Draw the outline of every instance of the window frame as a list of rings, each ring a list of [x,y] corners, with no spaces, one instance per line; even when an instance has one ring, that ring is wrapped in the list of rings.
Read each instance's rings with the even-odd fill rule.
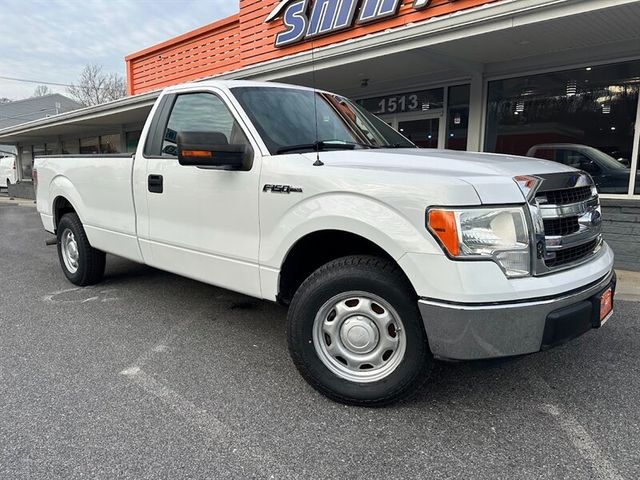
[[[161,97],[148,131],[143,150],[143,158],[160,160],[177,161],[178,156],[169,156],[161,154],[164,135],[169,122],[170,117],[178,97],[183,95],[204,94],[208,94],[216,97],[224,104],[243,133],[252,151],[253,160],[251,169],[242,171],[251,171],[256,158],[257,152],[262,150],[256,143],[244,120],[238,113],[237,108],[234,104],[227,99],[223,92],[200,88],[200,89],[173,91],[166,94]]]

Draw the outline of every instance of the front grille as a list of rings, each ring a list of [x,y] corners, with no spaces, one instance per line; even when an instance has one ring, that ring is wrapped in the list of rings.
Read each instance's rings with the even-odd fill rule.
[[[573,204],[589,200],[593,195],[592,190],[590,186],[580,187],[567,189],[548,191],[539,195],[538,198],[545,197],[548,204],[561,205]]]
[[[555,268],[576,262],[593,253],[600,241],[598,240],[594,240],[588,243],[558,251],[553,259],[547,259],[545,263],[550,268]]]
[[[564,218],[547,219],[544,221],[545,236],[563,236],[577,233],[580,229],[578,217],[568,217]]]
[[[533,214],[538,215],[536,225],[536,236],[544,238],[544,245],[538,244],[538,258],[535,269],[538,275],[542,275],[577,265],[593,256],[602,242],[599,199],[593,188],[593,180],[585,173],[558,173],[539,176],[541,181],[533,203]]]

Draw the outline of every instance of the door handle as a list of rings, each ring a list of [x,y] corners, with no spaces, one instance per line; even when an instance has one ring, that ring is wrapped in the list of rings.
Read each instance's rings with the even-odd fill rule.
[[[148,175],[148,188],[149,192],[154,193],[163,193],[163,175]]]

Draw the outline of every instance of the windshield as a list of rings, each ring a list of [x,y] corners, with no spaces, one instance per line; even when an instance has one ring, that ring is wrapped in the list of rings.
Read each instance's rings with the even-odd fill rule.
[[[271,154],[320,150],[324,149],[387,148],[416,148],[415,145],[378,118],[362,109],[346,98],[337,95],[300,89],[273,87],[235,87],[232,91],[260,134]]]
[[[597,149],[592,147],[588,147],[587,149],[595,160],[599,163],[601,167],[605,169],[618,170],[622,170],[629,171],[630,169],[609,155]]]

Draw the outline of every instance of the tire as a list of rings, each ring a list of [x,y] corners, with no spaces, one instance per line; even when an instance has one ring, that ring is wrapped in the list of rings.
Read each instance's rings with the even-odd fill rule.
[[[383,258],[367,256],[350,256],[335,260],[319,268],[303,283],[294,296],[288,315],[288,340],[290,355],[299,372],[313,388],[333,400],[346,404],[373,407],[384,406],[408,397],[415,392],[426,382],[433,367],[433,358],[430,352],[415,292],[398,266]],[[374,361],[367,363],[374,356]]]
[[[79,286],[87,286],[97,284],[103,279],[106,260],[106,256],[104,252],[94,249],[89,242],[79,217],[74,213],[69,213],[64,215],[58,223],[57,234],[57,249],[61,266],[65,275],[70,282]]]

